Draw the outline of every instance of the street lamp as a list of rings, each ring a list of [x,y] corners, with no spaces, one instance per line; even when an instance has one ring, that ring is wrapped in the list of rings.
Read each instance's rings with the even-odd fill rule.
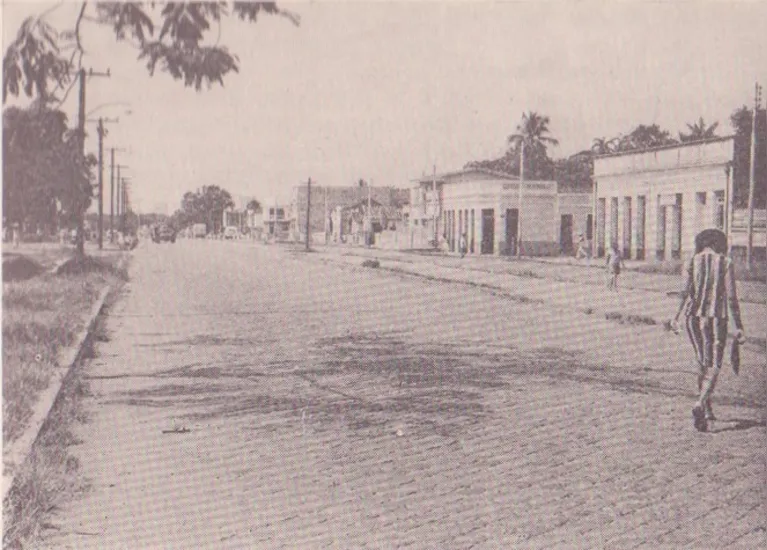
[[[91,110],[86,114],[86,118],[91,115],[103,108],[115,106],[122,106],[127,107],[124,114],[128,115],[132,114],[132,106],[129,102],[125,102],[119,101],[121,102],[110,102],[101,104]]]

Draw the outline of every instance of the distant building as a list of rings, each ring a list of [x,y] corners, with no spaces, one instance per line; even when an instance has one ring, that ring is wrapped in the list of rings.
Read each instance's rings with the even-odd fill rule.
[[[554,255],[571,252],[578,233],[584,233],[589,239],[592,210],[590,193],[558,194],[556,181],[520,181],[517,176],[482,168],[469,168],[459,171],[422,177],[414,181],[411,190],[411,203],[408,215],[413,232],[423,232],[423,228],[432,235],[431,240],[443,241],[449,251],[456,251],[462,233],[466,234],[469,254],[516,255],[519,245],[523,255]]]
[[[264,238],[275,240],[286,240],[290,238],[293,222],[289,215],[290,211],[289,206],[279,204],[275,199],[267,199],[262,206],[262,212],[261,216],[263,227],[262,234]]]
[[[603,255],[611,243],[616,243],[625,258],[641,260],[668,260],[686,258],[693,252],[695,235],[705,228],[720,228],[728,234],[731,246],[745,247],[745,208],[735,208],[734,204],[747,204],[742,195],[747,192],[748,166],[742,162],[743,155],[736,155],[736,139],[730,136],[702,141],[596,157],[594,163],[596,210],[596,240],[599,255]],[[765,212],[762,205],[756,214],[754,245],[758,255],[764,257],[765,239]]]
[[[304,241],[306,230],[307,202],[310,201],[310,233],[323,233],[329,236],[343,234],[344,229],[341,225],[343,216],[339,217],[339,210],[348,209],[357,205],[364,209],[369,197],[377,205],[379,217],[381,207],[389,213],[389,219],[395,218],[391,211],[400,209],[409,202],[409,190],[387,186],[370,186],[363,183],[362,185],[342,186],[322,186],[312,184],[308,196],[306,184],[294,187],[290,209],[291,231],[293,238],[298,241]],[[346,214],[351,215],[349,210]]]

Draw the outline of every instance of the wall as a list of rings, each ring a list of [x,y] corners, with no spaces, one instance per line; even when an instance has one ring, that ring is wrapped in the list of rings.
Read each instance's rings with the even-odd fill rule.
[[[337,206],[346,207],[368,199],[368,186],[351,186],[339,187],[311,185],[310,231],[315,232],[325,231],[326,225],[326,212],[328,216]],[[295,239],[302,239],[306,229],[307,191],[307,184],[294,187],[290,211],[290,215],[294,222]],[[386,206],[407,204],[410,199],[410,190],[401,188],[372,186],[370,190],[370,198]]]

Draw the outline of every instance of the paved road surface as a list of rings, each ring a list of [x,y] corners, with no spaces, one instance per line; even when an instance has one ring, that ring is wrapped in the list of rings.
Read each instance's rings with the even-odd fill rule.
[[[484,290],[340,264],[278,248],[206,241],[180,241],[175,244],[144,244],[135,252],[129,286],[108,317],[109,342],[98,343],[97,358],[82,371],[93,393],[86,403],[89,419],[78,435],[84,443],[74,448],[91,489],[57,513],[43,546],[61,548],[757,548],[767,543],[767,467],[765,461],[765,370],[762,358],[747,353],[742,376],[722,375],[714,434],[693,431],[690,414],[695,376],[686,341],[653,327],[622,326],[596,317],[498,296]]]

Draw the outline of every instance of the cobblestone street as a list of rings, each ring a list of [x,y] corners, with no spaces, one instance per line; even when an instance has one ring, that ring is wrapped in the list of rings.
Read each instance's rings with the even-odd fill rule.
[[[73,448],[90,489],[57,513],[41,546],[61,548],[756,548],[767,545],[767,469],[765,421],[767,370],[763,351],[746,347],[739,378],[726,364],[713,401],[719,419],[708,434],[694,431],[690,414],[697,375],[688,341],[657,326],[622,324],[546,299],[531,286],[505,292],[438,279],[447,268],[434,263],[428,278],[361,267],[362,258],[346,259],[327,253],[305,254],[278,247],[208,241],[181,241],[173,245],[142,244],[134,253],[127,287],[106,318],[108,341],[97,343],[96,356],[81,372],[91,391],[86,403],[88,420],[76,433],[83,443]],[[602,288],[593,287],[593,308],[604,308]],[[560,288],[545,278],[533,284]],[[632,290],[622,294],[631,305]]]

